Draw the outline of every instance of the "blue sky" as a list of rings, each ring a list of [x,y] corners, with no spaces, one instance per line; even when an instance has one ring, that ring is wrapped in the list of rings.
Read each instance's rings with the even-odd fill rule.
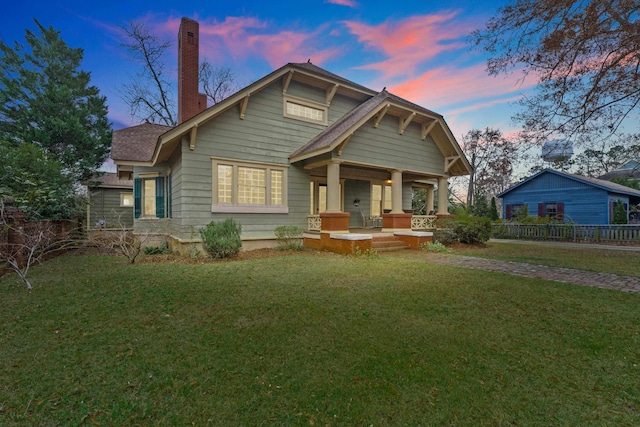
[[[485,56],[480,52],[470,50],[465,38],[474,29],[482,26],[504,1],[451,1],[447,2],[408,0],[402,2],[353,0],[245,1],[214,0],[181,2],[157,0],[94,2],[49,0],[45,1],[23,0],[5,5],[0,20],[0,36],[5,43],[23,42],[25,28],[35,29],[34,18],[61,31],[61,36],[70,46],[84,48],[83,69],[91,72],[93,82],[108,99],[109,115],[115,129],[137,123],[120,98],[119,87],[135,74],[137,68],[120,45],[119,27],[131,20],[142,20],[160,36],[175,42],[167,58],[167,66],[175,80],[177,65],[176,40],[180,18],[184,16],[199,21],[201,55],[216,66],[227,66],[233,70],[237,81],[244,86],[289,62],[304,62],[310,59],[314,64],[375,90],[385,87],[394,93],[443,115],[457,139],[473,128],[496,127],[507,133],[516,130],[509,120],[514,108],[513,103],[529,88],[518,81],[519,76],[489,77],[485,71]]]

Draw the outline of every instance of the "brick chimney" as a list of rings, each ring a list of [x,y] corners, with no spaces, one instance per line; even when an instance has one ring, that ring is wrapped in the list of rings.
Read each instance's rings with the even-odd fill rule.
[[[207,100],[206,95],[199,93],[199,83],[198,79],[199,67],[199,22],[183,17],[181,21],[178,37],[178,125],[206,109]]]

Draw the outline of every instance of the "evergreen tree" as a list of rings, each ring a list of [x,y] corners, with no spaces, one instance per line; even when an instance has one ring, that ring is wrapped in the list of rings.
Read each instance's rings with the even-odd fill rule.
[[[626,224],[628,223],[627,212],[623,203],[622,200],[618,199],[617,203],[615,205],[612,224]]]
[[[486,196],[483,194],[476,194],[475,201],[472,210],[473,215],[479,217],[489,217],[489,207]]]
[[[499,219],[499,215],[497,209],[495,197],[492,197],[491,199],[489,213],[489,217],[492,221],[496,221]]]
[[[97,87],[90,85],[90,73],[79,69],[83,56],[83,49],[69,47],[60,37],[60,32],[51,27],[46,28],[35,20],[39,34],[26,30],[26,46],[17,42],[12,47],[0,40],[0,140],[8,141],[16,146],[26,143],[32,143],[43,151],[48,159],[58,161],[63,167],[63,172],[72,178],[76,184],[91,177],[107,158],[111,142],[111,129],[107,117],[106,97],[100,95]]]

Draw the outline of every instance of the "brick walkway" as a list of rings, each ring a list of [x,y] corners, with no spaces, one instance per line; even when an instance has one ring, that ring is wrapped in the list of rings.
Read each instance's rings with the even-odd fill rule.
[[[501,272],[518,276],[537,278],[586,286],[618,290],[620,291],[640,293],[640,277],[624,276],[606,273],[593,272],[568,268],[554,267],[524,263],[448,254],[432,254],[427,257],[429,262],[489,271]]]

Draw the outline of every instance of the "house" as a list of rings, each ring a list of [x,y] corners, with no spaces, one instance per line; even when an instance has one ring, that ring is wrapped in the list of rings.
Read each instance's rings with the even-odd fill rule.
[[[133,227],[133,207],[134,203],[133,192],[133,182],[130,180],[119,180],[117,173],[105,173],[93,181],[87,184],[87,196],[88,200],[87,209],[87,230],[115,228],[129,228]]]
[[[561,221],[582,224],[608,224],[612,222],[614,207],[618,200],[623,201],[628,213],[630,207],[640,204],[640,191],[608,181],[566,173],[549,169],[545,169],[504,191],[496,196],[502,198],[503,210],[503,218],[510,220],[526,206],[529,216],[550,217]]]
[[[413,187],[426,187],[428,211],[434,210],[434,189],[438,188],[438,215],[447,215],[448,177],[470,174],[471,167],[442,116],[383,90],[379,92],[350,81],[308,62],[287,64],[208,109],[198,90],[198,23],[183,17],[179,34],[178,108],[180,124],[173,128],[144,124],[114,133],[112,152],[120,176],[134,180],[134,230],[139,233],[152,233],[166,237],[172,245],[199,242],[198,229],[211,222],[232,218],[242,225],[243,249],[274,244],[274,229],[281,225],[294,225],[310,231],[304,244],[326,248],[331,239],[353,241],[367,236],[337,236],[362,225],[363,216],[376,216],[385,232],[411,232],[411,192]]]
[[[621,179],[629,179],[633,180],[640,181],[640,163],[632,161],[625,164],[619,168],[611,171],[599,177],[599,179],[610,181],[610,180],[618,178]]]

